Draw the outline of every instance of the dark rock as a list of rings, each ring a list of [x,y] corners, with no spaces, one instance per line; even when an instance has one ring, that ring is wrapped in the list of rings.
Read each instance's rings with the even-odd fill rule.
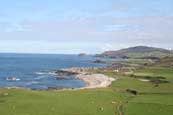
[[[139,93],[135,90],[129,89],[125,90],[129,93],[134,94],[132,95],[137,95]]]
[[[70,78],[64,77],[56,77],[56,80],[70,80]]]
[[[129,59],[129,57],[127,56],[123,56],[119,58],[125,59]]]
[[[150,80],[150,82],[154,84],[155,84],[168,83],[169,83],[169,81],[157,79]]]
[[[93,61],[93,63],[107,63],[104,61],[100,60],[97,60]]]
[[[57,70],[55,73],[60,76],[70,76],[77,75],[79,73],[73,72],[62,70]]]

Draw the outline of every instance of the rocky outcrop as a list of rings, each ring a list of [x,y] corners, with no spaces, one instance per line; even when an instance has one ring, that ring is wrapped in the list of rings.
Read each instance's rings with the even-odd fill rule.
[[[93,61],[93,63],[99,63],[103,64],[107,62],[101,60],[97,59],[98,60]]]
[[[79,73],[70,71],[64,70],[58,70],[54,72],[56,73],[56,74],[60,76],[68,76],[77,75]]]

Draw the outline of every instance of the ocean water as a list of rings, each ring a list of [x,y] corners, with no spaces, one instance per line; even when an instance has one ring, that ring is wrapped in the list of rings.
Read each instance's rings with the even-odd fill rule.
[[[57,75],[49,74],[49,72],[59,69],[63,68],[78,67],[96,67],[105,66],[102,64],[95,64],[91,62],[96,58],[92,56],[85,56],[81,57],[77,55],[66,55],[46,54],[11,54],[3,53],[5,54],[0,54],[0,87],[20,87],[34,89],[48,89],[48,87],[71,88],[79,88],[85,86],[86,84],[82,81],[74,78],[74,76],[65,76],[69,79],[67,80],[58,80],[56,79]],[[10,80],[7,78],[11,78],[12,77],[18,78],[15,80]]]

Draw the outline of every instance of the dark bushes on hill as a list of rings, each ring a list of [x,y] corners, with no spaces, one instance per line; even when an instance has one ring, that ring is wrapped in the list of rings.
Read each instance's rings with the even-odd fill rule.
[[[135,90],[131,89],[127,89],[126,91],[131,94],[136,95],[139,93]]]

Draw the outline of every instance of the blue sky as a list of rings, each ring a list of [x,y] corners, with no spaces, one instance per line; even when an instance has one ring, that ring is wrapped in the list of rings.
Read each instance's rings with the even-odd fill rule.
[[[102,52],[106,50],[114,50],[131,46],[140,45],[144,45],[167,48],[173,48],[173,6],[173,0],[60,0],[0,0],[0,52],[36,53],[78,53],[82,52],[91,53],[98,53]]]

